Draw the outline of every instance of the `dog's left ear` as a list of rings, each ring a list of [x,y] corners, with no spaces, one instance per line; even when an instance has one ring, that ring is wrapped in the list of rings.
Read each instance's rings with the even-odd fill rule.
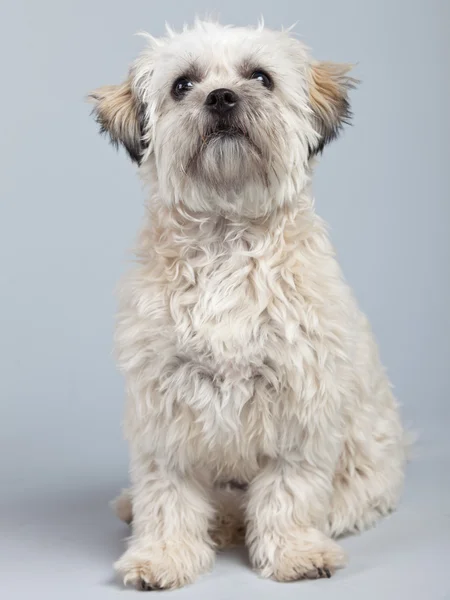
[[[325,145],[337,137],[344,125],[349,123],[352,115],[348,98],[348,91],[356,86],[358,80],[347,76],[353,65],[328,62],[315,62],[311,65],[310,74],[309,99],[313,113],[316,130],[320,137],[317,143],[310,151],[310,156],[320,153]]]
[[[120,85],[113,85],[101,87],[89,94],[88,98],[94,105],[93,112],[100,127],[100,132],[108,134],[112,143],[116,146],[122,144],[133,161],[140,164],[145,147],[143,139],[144,133],[144,111],[132,88],[130,78]]]

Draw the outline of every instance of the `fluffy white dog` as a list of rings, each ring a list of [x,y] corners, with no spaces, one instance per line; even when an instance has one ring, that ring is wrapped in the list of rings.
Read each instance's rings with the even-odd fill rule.
[[[213,565],[216,548],[234,541],[243,531],[253,565],[263,576],[282,581],[330,576],[346,559],[333,537],[367,527],[396,507],[403,480],[405,444],[397,407],[379,358],[371,331],[342,276],[324,225],[315,213],[310,184],[314,159],[349,119],[348,90],[356,83],[348,76],[349,66],[313,61],[304,45],[288,33],[264,29],[224,27],[212,22],[196,22],[193,27],[157,40],[148,35],[148,46],[132,67],[124,84],[100,88],[91,94],[97,121],[115,144],[122,143],[151,187],[147,216],[137,247],[138,264],[123,285],[117,328],[118,361],[127,381],[126,433],[131,452],[131,488],[117,502],[120,515],[133,523],[128,549],[115,566],[125,581],[143,589],[174,588],[191,582]]]

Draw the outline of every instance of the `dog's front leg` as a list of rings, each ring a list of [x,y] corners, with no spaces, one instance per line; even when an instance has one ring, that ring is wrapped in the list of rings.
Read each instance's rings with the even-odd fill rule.
[[[116,570],[122,575],[125,584],[129,583],[141,589],[163,589],[180,587],[193,581],[200,574],[210,569],[214,561],[215,554],[208,533],[208,527],[211,520],[213,511],[206,491],[192,473],[187,471],[181,472],[170,466],[163,460],[153,460],[149,457],[138,454],[132,461],[131,469],[132,481],[131,496],[133,515],[132,535],[130,539],[128,549],[115,565]]]
[[[331,469],[312,464],[303,458],[304,454],[299,453],[268,461],[266,465],[249,486],[247,512],[247,541],[253,566],[264,576],[280,581],[290,581],[305,578],[330,577],[336,568],[345,565],[345,554],[338,545],[324,534],[321,530],[327,515],[331,490]]]

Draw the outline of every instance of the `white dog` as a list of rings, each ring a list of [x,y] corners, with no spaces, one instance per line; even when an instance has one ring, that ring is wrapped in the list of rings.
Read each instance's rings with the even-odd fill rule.
[[[329,576],[346,561],[343,550],[330,538],[368,527],[396,506],[403,482],[405,443],[397,406],[379,360],[371,330],[342,277],[323,223],[315,213],[310,184],[314,159],[350,118],[347,92],[356,82],[347,75],[350,66],[312,60],[305,46],[288,33],[264,29],[224,27],[212,22],[196,22],[194,26],[160,40],[148,36],[148,47],[136,61],[123,84],[97,89],[91,96],[98,122],[114,143],[123,145],[151,187],[148,214],[136,249],[139,263],[123,285],[117,329],[118,360],[127,382],[126,432],[131,454],[131,488],[118,502],[119,514],[133,525],[128,550],[115,565],[125,581],[143,589],[174,588],[191,582],[213,565],[216,548],[232,541],[244,531],[253,566],[264,576],[282,581]]]

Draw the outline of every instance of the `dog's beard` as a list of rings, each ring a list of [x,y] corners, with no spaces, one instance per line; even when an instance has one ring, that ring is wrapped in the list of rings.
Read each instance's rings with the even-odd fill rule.
[[[214,121],[203,116],[196,119],[186,114],[183,120],[162,121],[158,137],[160,141],[156,148],[158,178],[163,198],[171,204],[180,205],[194,212],[207,212],[253,217],[265,215],[282,201],[274,197],[283,177],[285,164],[280,149],[284,147],[278,140],[278,131],[280,127],[275,131],[266,124],[253,122],[242,114],[237,118],[231,118],[227,121]]]
[[[260,182],[264,179],[264,164],[262,151],[254,142],[247,129],[238,122],[220,121],[200,132],[198,143],[191,158],[188,162],[186,172],[189,178],[202,186],[206,186],[215,192],[223,194],[229,192],[237,195],[248,184]]]

